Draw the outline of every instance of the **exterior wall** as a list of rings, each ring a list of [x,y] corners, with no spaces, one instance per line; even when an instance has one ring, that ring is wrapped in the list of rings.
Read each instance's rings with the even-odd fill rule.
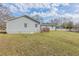
[[[46,27],[50,29],[51,30],[55,30],[55,27],[48,26],[42,25],[41,28],[46,28]]]
[[[48,26],[49,29],[51,30],[55,30],[55,27]]]
[[[40,32],[40,24],[39,24],[36,22],[29,19],[25,17],[23,17],[13,20],[7,22],[6,27],[6,32],[9,33],[29,33]],[[24,27],[24,23],[28,24],[27,25],[27,27]],[[35,27],[35,24],[37,24],[37,27]]]

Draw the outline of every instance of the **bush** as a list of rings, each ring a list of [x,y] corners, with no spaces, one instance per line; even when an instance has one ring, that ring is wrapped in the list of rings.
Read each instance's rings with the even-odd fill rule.
[[[42,27],[41,32],[49,32],[51,30],[48,28],[43,28]]]

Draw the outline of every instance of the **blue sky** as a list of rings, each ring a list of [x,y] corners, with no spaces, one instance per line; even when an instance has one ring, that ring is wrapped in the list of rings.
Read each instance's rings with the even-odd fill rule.
[[[24,14],[22,13],[27,14],[31,16],[38,15],[39,15],[45,19],[45,21],[47,21],[53,18],[61,16],[64,17],[71,17],[76,21],[78,21],[79,17],[79,4],[77,3],[31,3],[21,4],[23,3],[19,4],[18,3],[16,4],[5,4],[3,5],[8,6],[8,9],[9,7],[12,13],[10,14],[14,16],[20,16]]]

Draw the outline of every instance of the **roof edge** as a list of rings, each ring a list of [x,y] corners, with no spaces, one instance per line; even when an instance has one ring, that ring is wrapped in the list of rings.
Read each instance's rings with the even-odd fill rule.
[[[9,21],[10,21],[21,18],[21,17],[25,17],[30,19],[31,20],[36,22],[40,24],[40,22],[34,19],[29,16],[25,15],[18,17],[8,20]]]

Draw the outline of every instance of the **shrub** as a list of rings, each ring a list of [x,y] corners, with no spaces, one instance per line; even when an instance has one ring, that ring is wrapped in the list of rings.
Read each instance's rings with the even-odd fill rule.
[[[49,32],[51,30],[48,28],[43,28],[42,27],[41,32]]]

